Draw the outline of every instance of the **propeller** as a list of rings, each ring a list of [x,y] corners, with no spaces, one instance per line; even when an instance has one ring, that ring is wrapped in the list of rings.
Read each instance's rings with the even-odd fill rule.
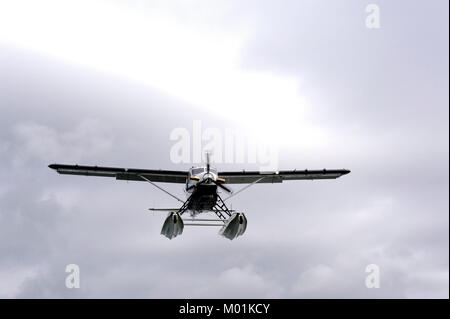
[[[233,193],[233,191],[229,188],[222,184],[225,183],[220,181],[219,181],[211,179],[212,178],[208,178],[206,179],[201,181],[188,187],[186,190],[190,190],[200,185],[208,182],[212,182],[216,185],[229,193]]]
[[[186,190],[190,190],[195,187],[204,183],[211,182],[212,182],[216,185],[229,193],[233,193],[233,191],[229,188],[222,184],[226,183],[224,182],[226,181],[222,179],[218,180],[214,180],[210,178],[206,178],[206,179],[199,182],[188,187]],[[207,173],[210,177],[210,152],[206,152],[206,175]]]
[[[217,186],[223,189],[229,193],[233,193],[233,191],[229,188],[224,185],[223,186],[223,182],[219,182],[216,180],[217,181],[213,181]]]
[[[206,169],[208,175],[210,172],[210,153],[208,152],[206,152]]]

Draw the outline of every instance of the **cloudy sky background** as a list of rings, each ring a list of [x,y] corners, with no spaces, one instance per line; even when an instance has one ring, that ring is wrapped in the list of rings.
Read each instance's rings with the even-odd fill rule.
[[[449,298],[448,120],[448,1],[373,1],[380,6],[381,29],[368,29],[365,24],[367,1],[152,1],[0,1],[0,297],[13,298],[133,298],[281,297],[288,298],[336,297],[351,298]],[[147,207],[172,207],[178,203],[149,184],[117,181],[112,179],[60,176],[46,167],[51,163],[86,164],[125,167],[187,169],[189,164],[178,165],[170,161],[170,132],[179,126],[191,130],[193,120],[200,120],[205,127],[241,129],[278,147],[280,169],[351,168],[352,173],[338,180],[257,185],[232,200],[233,207],[245,212],[250,222],[246,234],[231,242],[217,235],[217,229],[187,228],[180,237],[170,241],[159,234],[165,214],[147,212]],[[81,268],[81,289],[65,288],[65,266],[74,263]],[[378,264],[381,271],[381,289],[365,288],[366,265]],[[259,164],[218,165],[219,170],[258,169]],[[164,185],[182,197],[181,185]]]

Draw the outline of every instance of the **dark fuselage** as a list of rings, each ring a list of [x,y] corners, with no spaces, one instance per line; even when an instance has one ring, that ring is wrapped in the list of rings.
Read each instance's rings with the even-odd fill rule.
[[[217,201],[217,185],[213,184],[202,184],[195,186],[193,191],[188,205],[188,209],[196,212],[200,212],[206,210],[211,210],[215,205]]]
[[[211,211],[218,201],[217,186],[213,181],[215,181],[217,177],[217,170],[213,168],[208,169],[207,167],[198,167],[196,168],[191,168],[186,181],[186,187],[187,195],[189,198],[187,209],[192,211],[195,214],[204,211]]]

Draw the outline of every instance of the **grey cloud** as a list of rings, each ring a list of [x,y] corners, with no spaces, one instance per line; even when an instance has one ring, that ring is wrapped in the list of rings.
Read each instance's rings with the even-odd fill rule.
[[[182,237],[171,241],[159,235],[164,216],[147,212],[149,206],[163,207],[176,205],[171,198],[146,184],[57,175],[46,167],[52,162],[151,168],[186,169],[169,161],[170,131],[176,127],[190,127],[193,119],[202,119],[205,125],[221,128],[234,127],[232,123],[148,86],[5,45],[0,46],[0,160],[0,295],[6,297],[123,298],[202,297],[370,298],[448,297],[448,84],[448,69],[444,60],[449,50],[444,47],[443,14],[438,4],[429,7],[418,1],[407,6],[411,19],[402,17],[404,5],[382,2],[382,29],[375,35],[362,27],[364,4],[317,2],[289,3],[275,11],[271,2],[235,4],[217,11],[216,28],[240,28],[240,23],[248,22],[251,36],[241,56],[241,67],[288,74],[307,80],[300,89],[316,103],[309,119],[327,128],[334,136],[324,148],[280,149],[280,168],[348,167],[353,173],[339,180],[254,186],[233,200],[233,207],[245,212],[249,220],[248,230],[241,239],[231,242],[219,237],[216,229],[186,229]],[[81,289],[71,291],[64,286],[65,266],[71,262],[81,266]],[[365,288],[365,267],[373,262],[381,268],[381,289]],[[182,197],[181,188],[175,184],[165,186]],[[227,27],[227,16],[233,17],[236,24]],[[190,14],[179,12],[187,21]],[[205,18],[205,26],[214,23]]]

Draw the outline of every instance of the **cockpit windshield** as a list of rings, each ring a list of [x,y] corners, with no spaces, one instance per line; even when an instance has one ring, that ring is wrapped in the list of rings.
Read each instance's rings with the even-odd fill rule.
[[[192,169],[192,175],[196,175],[200,174],[204,172],[204,168],[194,168],[196,169]]]
[[[200,174],[204,172],[206,172],[206,168],[193,168],[191,171],[191,175],[194,175],[195,176]],[[217,169],[211,167],[210,170],[210,172],[217,175]]]

